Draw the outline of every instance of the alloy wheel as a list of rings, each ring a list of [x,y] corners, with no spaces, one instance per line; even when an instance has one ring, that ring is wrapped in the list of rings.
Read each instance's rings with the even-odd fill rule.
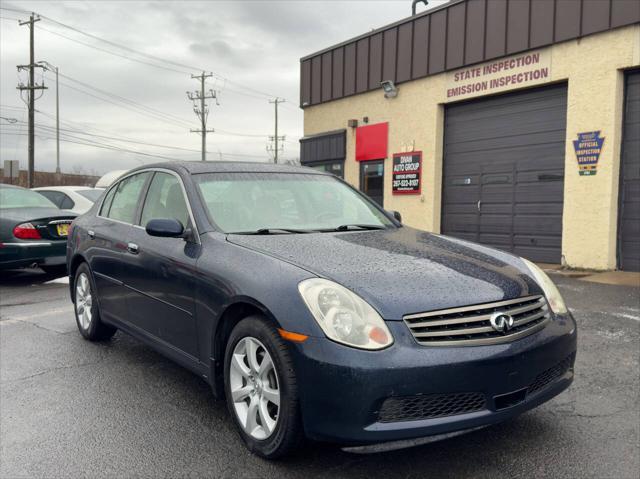
[[[80,274],[76,283],[76,292],[75,296],[76,312],[80,325],[83,330],[88,330],[92,319],[92,299],[91,288],[88,276],[84,272]]]
[[[252,337],[244,337],[235,346],[229,366],[229,376],[231,396],[229,400],[233,401],[234,410],[245,433],[258,440],[263,440],[269,437],[275,429],[277,424],[281,398],[278,378],[274,363],[268,351],[260,341]]]

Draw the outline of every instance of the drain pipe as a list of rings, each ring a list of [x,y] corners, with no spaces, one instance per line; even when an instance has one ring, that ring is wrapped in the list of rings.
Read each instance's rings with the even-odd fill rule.
[[[412,16],[415,16],[416,14],[416,7],[418,3],[424,3],[425,7],[426,6],[428,5],[428,0],[412,0]]]

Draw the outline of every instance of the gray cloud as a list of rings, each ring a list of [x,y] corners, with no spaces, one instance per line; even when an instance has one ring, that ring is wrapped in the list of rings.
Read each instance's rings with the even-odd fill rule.
[[[284,157],[298,157],[297,139],[302,133],[302,112],[297,107],[300,57],[404,17],[410,13],[410,0],[388,1],[125,1],[66,2],[25,0],[20,2],[2,2],[2,6],[35,11],[103,38],[167,60],[215,72],[229,81],[217,80],[210,87],[220,89],[220,106],[212,106],[209,122],[218,131],[207,138],[212,160],[224,157],[225,153],[250,155],[249,160],[266,161],[266,136],[273,131],[273,107],[253,89],[287,98],[291,102],[282,106],[280,131],[287,135]],[[190,122],[188,126],[179,121],[161,121],[97,99],[82,92],[85,88],[66,79],[61,87],[61,118],[70,126],[105,136],[126,137],[146,142],[198,150],[200,139],[188,129],[196,126],[196,119],[185,93],[198,87],[188,72],[179,73],[158,69],[90,48],[77,42],[87,43],[128,56],[126,52],[43,20],[36,30],[36,59],[48,61],[60,67],[61,73],[98,88]],[[28,29],[17,25],[16,18],[24,19],[27,15],[1,10],[0,30],[0,115],[26,120],[24,106],[15,89],[17,78],[15,65],[28,63]],[[69,143],[61,144],[63,170],[83,169],[101,172],[155,160],[135,154]],[[12,126],[3,121],[0,130],[0,159],[19,159],[22,167],[26,167],[26,128],[19,124]],[[146,153],[185,159],[199,159],[199,153],[124,143],[93,136],[92,140]],[[50,134],[41,129],[36,146],[36,164],[39,169],[53,170],[55,163],[55,146]],[[55,90],[51,75],[47,74],[47,91],[37,102],[37,121],[45,126],[53,124],[54,105]],[[260,138],[227,135],[219,130],[266,135]],[[72,38],[65,39],[48,31]]]

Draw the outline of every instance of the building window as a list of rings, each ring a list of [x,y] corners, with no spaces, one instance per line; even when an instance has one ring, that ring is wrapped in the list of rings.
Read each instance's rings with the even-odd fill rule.
[[[377,160],[373,161],[366,161],[360,162],[360,190],[367,195],[379,205],[383,207],[384,160]]]
[[[330,173],[340,178],[344,179],[344,160],[335,160],[331,161],[326,161],[303,165],[319,171]]]

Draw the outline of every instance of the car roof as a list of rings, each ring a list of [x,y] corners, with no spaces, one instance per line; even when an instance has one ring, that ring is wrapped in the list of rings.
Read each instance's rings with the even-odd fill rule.
[[[42,187],[32,188],[36,191],[43,190],[48,190],[65,192],[90,190],[99,189],[103,188],[96,188],[85,186],[48,186],[46,187]]]
[[[332,176],[328,173],[326,173],[306,167],[268,163],[248,162],[204,161],[172,161],[160,163],[149,164],[135,168],[129,172],[153,168],[165,168],[177,171],[182,170],[192,174],[237,172],[260,173],[302,173],[324,175]]]
[[[17,185],[6,184],[4,183],[0,183],[0,188],[4,188],[11,189],[9,188],[16,189],[26,189]]]

